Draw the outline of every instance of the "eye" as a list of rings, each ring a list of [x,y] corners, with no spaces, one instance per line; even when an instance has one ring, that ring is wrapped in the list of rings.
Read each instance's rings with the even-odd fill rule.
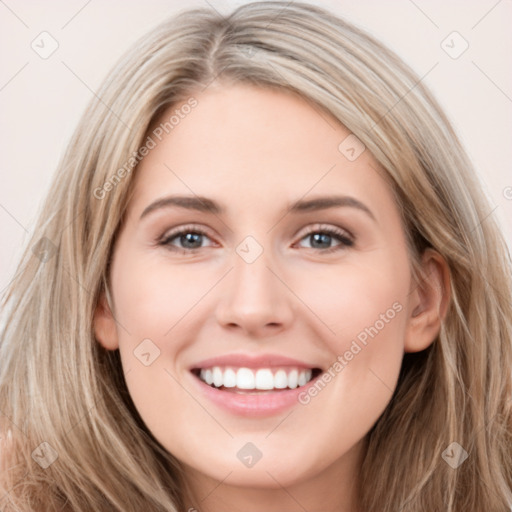
[[[306,234],[301,239],[301,241],[306,240],[310,241],[310,246],[308,248],[321,250],[321,252],[328,253],[335,252],[354,245],[354,239],[347,231],[337,228],[329,226],[316,225],[310,228]],[[336,245],[332,246],[333,241],[339,242]]]
[[[165,246],[171,250],[179,251],[183,253],[190,252],[203,248],[203,243],[205,238],[209,238],[207,233],[202,229],[196,226],[186,226],[166,233],[159,242],[159,245]]]
[[[299,241],[308,240],[310,244],[307,248],[319,250],[324,253],[329,253],[341,250],[354,245],[354,240],[351,234],[344,230],[330,226],[315,225],[310,228]],[[158,244],[166,247],[171,250],[183,253],[190,253],[208,246],[210,247],[214,244],[202,245],[205,240],[211,240],[207,232],[198,226],[185,226],[171,231],[164,234]],[[337,244],[332,246],[334,240]]]

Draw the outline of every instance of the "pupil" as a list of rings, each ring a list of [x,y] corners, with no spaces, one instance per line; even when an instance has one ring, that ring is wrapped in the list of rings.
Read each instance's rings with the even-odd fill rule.
[[[197,248],[201,246],[201,236],[203,235],[196,233],[188,233],[185,235],[181,235],[181,240],[184,246],[190,248]]]
[[[329,234],[321,233],[316,233],[312,235],[314,243],[317,243],[329,245],[331,237]]]

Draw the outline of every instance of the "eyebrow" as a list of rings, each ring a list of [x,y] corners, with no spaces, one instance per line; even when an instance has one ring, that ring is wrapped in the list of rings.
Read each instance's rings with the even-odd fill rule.
[[[145,208],[141,215],[140,220],[158,209],[173,207],[178,207],[190,210],[221,215],[225,213],[226,209],[215,201],[203,196],[168,196],[157,200]],[[377,219],[372,212],[365,204],[353,197],[349,196],[337,196],[331,195],[307,200],[299,200],[291,204],[287,209],[287,213],[296,213],[309,212],[340,207],[350,207],[358,209],[364,212],[375,221]]]

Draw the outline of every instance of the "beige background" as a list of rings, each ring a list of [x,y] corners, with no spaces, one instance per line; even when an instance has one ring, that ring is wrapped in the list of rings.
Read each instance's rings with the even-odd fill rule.
[[[1,149],[0,154],[0,294],[13,277],[21,249],[28,239],[51,177],[80,114],[112,65],[132,42],[165,17],[190,6],[209,7],[225,14],[244,2],[232,0],[199,0],[188,2],[149,0],[142,2],[114,0],[108,2],[97,0],[51,0],[43,2],[15,0],[2,0],[0,4],[0,44],[2,59],[0,74]],[[413,0],[384,1],[380,0],[324,1],[311,2],[329,8],[366,29],[397,52],[421,77],[431,70],[424,79],[451,118],[477,169],[494,210],[490,214],[499,217],[510,247],[512,247],[512,66],[511,0]],[[469,43],[468,49],[455,60],[440,45],[455,30]],[[43,45],[39,36],[45,30],[58,42],[58,49],[46,59],[41,58],[30,45]],[[452,34],[444,44],[452,47],[452,53],[462,48],[463,40]]]

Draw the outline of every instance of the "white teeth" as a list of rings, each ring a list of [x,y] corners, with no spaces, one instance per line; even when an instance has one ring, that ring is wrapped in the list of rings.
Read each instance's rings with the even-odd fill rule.
[[[213,383],[216,387],[220,387],[223,383],[223,374],[222,370],[218,367],[214,367],[213,370]]]
[[[288,387],[290,387],[292,389],[296,388],[298,384],[298,374],[297,370],[292,370],[288,375]]]
[[[237,378],[236,374],[234,370],[230,368],[229,368],[225,370],[223,377],[223,386],[229,388],[236,387],[237,379]]]
[[[237,372],[236,377],[236,381],[238,389],[255,389],[255,375],[250,369],[246,368],[240,368]],[[220,372],[220,367],[219,370]]]
[[[213,375],[212,370],[208,369],[204,371],[204,377],[202,373],[201,375],[202,377],[207,384],[211,385],[213,382]]]
[[[288,387],[288,378],[286,372],[283,370],[278,370],[274,376],[274,387],[278,389],[284,389]]]
[[[311,380],[312,376],[312,369],[279,369],[274,373],[270,368],[262,368],[255,371],[244,367],[236,369],[232,368],[223,368],[216,366],[216,367],[200,370],[200,378],[208,384],[217,387],[235,388],[246,390],[261,390],[284,389],[288,388],[294,389],[298,386],[303,386]]]
[[[263,390],[269,390],[274,388],[274,379],[271,370],[267,369],[259,369],[256,373],[255,385],[256,389]]]

